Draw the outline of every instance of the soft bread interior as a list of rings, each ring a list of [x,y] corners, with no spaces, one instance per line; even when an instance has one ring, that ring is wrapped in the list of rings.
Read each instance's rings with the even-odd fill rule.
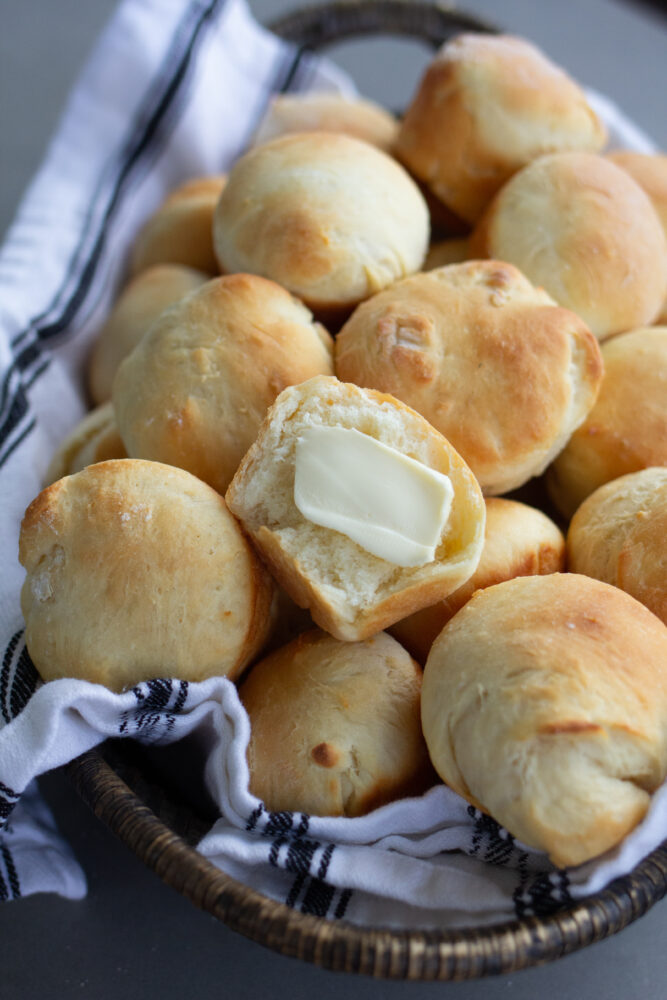
[[[475,569],[483,539],[484,518],[478,484],[455,450],[418,415],[390,397],[349,386],[330,378],[317,378],[283,394],[270,413],[263,433],[244,461],[227,495],[231,508],[258,541],[263,551],[279,549],[294,565],[299,576],[305,576],[346,621],[354,621],[359,613],[409,586],[424,584],[444,568],[465,580]],[[353,428],[450,477],[455,492],[452,507],[437,547],[435,562],[407,569],[373,555],[341,533],[312,523],[304,518],[294,503],[294,471],[296,443],[302,430],[319,425]]]

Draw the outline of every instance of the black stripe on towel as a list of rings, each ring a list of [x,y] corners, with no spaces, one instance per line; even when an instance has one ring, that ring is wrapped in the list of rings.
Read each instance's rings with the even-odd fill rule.
[[[21,894],[19,877],[10,851],[4,843],[0,843],[0,850],[4,862],[8,880],[12,895],[12,898],[19,898]]]
[[[36,326],[46,319],[64,293],[73,276],[73,270],[83,247],[90,240],[89,227],[95,202],[100,198],[99,189],[95,194],[87,216],[88,225],[82,232],[79,244],[61,286],[49,308],[13,340],[15,349],[30,333],[37,337],[36,341],[22,349],[6,372],[2,389],[2,396],[5,403],[0,430],[0,468],[17,445],[9,443],[9,439],[27,412],[26,386],[21,378],[9,400],[11,382],[16,375],[23,376],[41,353],[45,343],[65,330],[75,317],[91,286],[106,239],[109,224],[117,210],[123,190],[132,171],[155,142],[167,113],[171,111],[196,49],[202,40],[204,27],[225,0],[214,0],[202,8],[200,4],[190,5],[185,17],[180,23],[158,79],[158,101],[138,137],[134,128],[122,155],[115,183],[92,247],[80,274],[76,287],[55,319],[43,326]],[[185,25],[198,10],[199,12],[185,48],[174,67],[175,48]],[[149,97],[154,101],[156,85],[154,83]],[[162,79],[167,68],[171,72],[166,82]],[[143,117],[147,114],[144,108],[139,114]],[[47,370],[48,362],[41,369]]]
[[[0,708],[2,716],[7,724],[12,720],[8,710],[7,703],[7,696],[9,688],[9,679],[14,655],[19,641],[23,633],[23,628],[14,634],[10,639],[5,650],[3,658],[2,666],[0,670]],[[4,787],[0,784],[0,790]]]

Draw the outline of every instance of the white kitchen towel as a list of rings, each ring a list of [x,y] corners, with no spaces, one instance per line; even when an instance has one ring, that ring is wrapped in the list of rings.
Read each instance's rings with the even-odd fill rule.
[[[194,684],[176,680],[149,680],[122,694],[113,694],[99,685],[68,679],[38,685],[21,711],[0,732],[0,815],[9,819],[0,852],[0,898],[49,889],[76,898],[83,893],[82,879],[65,846],[52,838],[47,818],[37,831],[29,813],[40,807],[30,795],[25,817],[17,813],[23,806],[22,794],[34,776],[65,763],[109,737],[137,739],[151,745],[172,743],[196,732],[205,761],[206,784],[222,814],[197,848],[226,872],[266,894],[307,913],[364,924],[414,927],[480,925],[516,916],[547,915],[626,873],[664,838],[667,827],[667,784],[657,791],[646,819],[617,849],[585,865],[565,870],[554,869],[544,854],[522,846],[509,833],[442,784],[417,798],[401,800],[354,819],[309,816],[302,813],[270,812],[249,792],[246,748],[251,728],[234,685],[221,677]]]
[[[663,788],[644,823],[617,851],[591,865],[571,871],[555,871],[542,854],[524,849],[506,832],[441,785],[418,799],[395,803],[360,819],[330,819],[269,812],[248,792],[245,754],[249,726],[233,685],[222,679],[196,684],[153,680],[119,696],[81,681],[64,680],[41,686],[25,647],[18,595],[24,575],[16,559],[19,524],[26,506],[37,493],[54,448],[84,412],[81,367],[92,339],[115,296],[132,236],[169,189],[188,176],[223,171],[242,150],[274,90],[351,86],[335,67],[295,51],[255,25],[242,0],[124,0],[77,85],[44,164],[27,193],[0,257],[0,589],[0,899],[51,890],[76,899],[86,891],[83,876],[36,794],[33,779],[111,736],[170,743],[196,730],[208,747],[207,780],[223,815],[200,845],[200,851],[241,880],[304,911],[366,923],[414,926],[479,924],[509,916],[548,912],[630,870],[667,833],[667,797]],[[628,133],[630,145],[649,150],[651,140]],[[612,108],[613,130],[623,138],[624,121]]]

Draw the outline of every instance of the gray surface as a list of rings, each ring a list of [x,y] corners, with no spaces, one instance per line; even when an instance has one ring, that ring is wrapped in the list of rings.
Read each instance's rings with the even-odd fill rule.
[[[201,1000],[216,997],[336,997],[375,998],[445,996],[457,998],[589,998],[665,1000],[667,976],[667,905],[661,904],[620,935],[543,968],[474,983],[450,984],[383,983],[326,972],[273,954],[231,932],[159,882],[87,812],[62,775],[50,775],[42,784],[89,877],[88,899],[74,903],[43,895],[0,906],[1,995],[8,998],[128,1000],[196,995]],[[0,39],[0,232],[6,227],[19,196],[39,162],[66,95],[94,37],[114,5],[110,0],[32,0],[23,4],[1,0],[3,29]],[[665,116],[667,22],[641,8],[634,9],[608,0],[540,0],[469,0],[468,9],[534,39],[580,80],[608,94],[667,149],[667,120]],[[425,56],[418,46],[380,41],[344,45],[336,55],[354,74],[362,91],[393,106],[401,106],[416,80]],[[252,7],[264,21],[294,7],[294,0],[255,0]],[[392,67],[388,78],[382,65]]]

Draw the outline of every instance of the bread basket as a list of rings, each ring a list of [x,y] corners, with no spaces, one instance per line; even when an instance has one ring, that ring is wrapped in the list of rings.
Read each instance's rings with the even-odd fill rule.
[[[101,752],[94,749],[67,766],[72,782],[96,815],[149,867],[177,891],[239,933],[282,954],[308,961],[329,969],[397,979],[420,980],[462,980],[503,973],[542,964],[614,934],[646,912],[667,890],[667,842],[650,854],[629,875],[616,880],[608,888],[550,916],[503,922],[489,927],[454,930],[422,930],[358,927],[342,920],[334,922],[297,911],[264,896],[223,873],[193,848],[211,820],[204,805],[190,801],[151,767],[150,757],[138,747],[110,744]],[[444,5],[397,0],[345,1],[300,9],[269,26],[273,32],[297,45],[293,72],[303,51],[320,49],[354,36],[387,34],[417,38],[434,47],[463,30],[494,31],[489,25]]]

